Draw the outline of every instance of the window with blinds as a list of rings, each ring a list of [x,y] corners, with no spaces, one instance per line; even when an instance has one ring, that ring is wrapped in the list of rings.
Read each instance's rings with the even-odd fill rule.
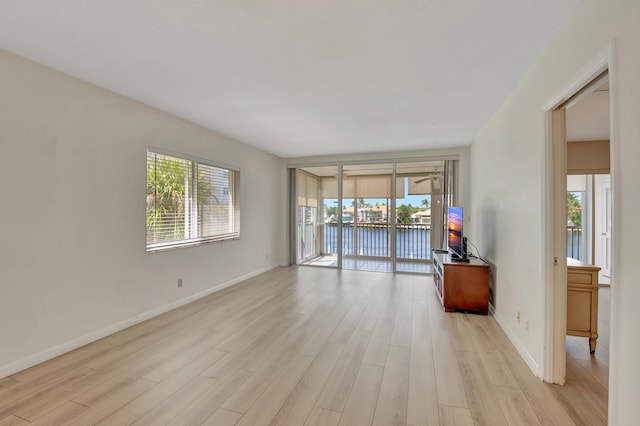
[[[239,171],[211,164],[190,158],[184,158],[157,152],[147,151],[146,197],[146,251],[154,251],[198,244],[206,242],[239,238]]]

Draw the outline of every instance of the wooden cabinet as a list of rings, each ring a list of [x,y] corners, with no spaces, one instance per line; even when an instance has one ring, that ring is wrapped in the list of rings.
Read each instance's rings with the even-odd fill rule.
[[[590,352],[595,353],[598,335],[598,277],[599,267],[582,263],[573,259],[567,259],[567,335],[586,337],[589,338]]]
[[[489,288],[489,265],[478,259],[472,259],[468,262],[453,262],[448,254],[433,252],[434,273],[433,278],[438,296],[446,312],[458,310],[473,311],[484,315],[488,314]]]

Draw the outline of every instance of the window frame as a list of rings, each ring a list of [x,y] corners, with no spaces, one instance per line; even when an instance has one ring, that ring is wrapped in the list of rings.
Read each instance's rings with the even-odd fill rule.
[[[145,152],[145,185],[147,182],[147,176],[146,172],[148,165],[148,158],[149,154],[155,154],[172,157],[190,162],[191,176],[189,188],[190,192],[197,191],[198,165],[203,165],[225,170],[231,172],[233,178],[232,211],[233,228],[232,232],[224,234],[218,234],[210,236],[200,236],[171,241],[151,243],[148,242],[148,233],[149,231],[145,221],[145,249],[147,253],[153,253],[186,247],[191,247],[209,243],[231,241],[240,239],[240,168],[226,164],[182,153],[155,147],[148,146]],[[189,222],[194,223],[197,216],[197,210],[198,202],[197,197],[190,197],[189,208],[184,214],[190,216]]]

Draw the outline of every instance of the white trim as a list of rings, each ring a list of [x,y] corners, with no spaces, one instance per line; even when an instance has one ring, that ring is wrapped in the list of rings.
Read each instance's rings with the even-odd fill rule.
[[[246,280],[276,268],[278,265],[271,265],[247,274],[192,295],[172,302],[96,331],[79,337],[72,340],[47,349],[41,352],[0,367],[0,379],[31,367],[88,344],[127,328],[175,309]]]
[[[540,368],[534,358],[522,344],[515,333],[507,326],[507,322],[503,320],[501,316],[497,314],[493,305],[489,303],[489,310],[498,324],[503,330],[520,355],[536,377],[544,380],[540,373]]]
[[[560,310],[566,314],[566,308],[558,305],[566,302],[565,299],[557,297],[556,293],[558,284],[555,280],[555,268],[552,261],[555,247],[554,222],[555,209],[553,185],[554,173],[554,146],[552,113],[559,107],[592,82],[605,71],[609,70],[609,77],[610,85],[614,78],[611,72],[613,57],[613,43],[605,48],[571,78],[567,82],[563,87],[542,106],[545,116],[545,128],[544,173],[542,187],[546,196],[541,198],[543,229],[543,241],[541,249],[540,266],[543,283],[545,307],[544,330],[544,349],[542,375],[544,381],[552,383],[563,384],[565,379],[564,361],[566,357],[566,349],[564,345],[556,344],[555,336],[566,334],[565,325],[558,316]],[[613,93],[610,89],[610,97],[613,105]]]
[[[204,158],[190,155],[185,153],[169,150],[152,146],[147,146],[145,151],[173,157],[207,165],[214,167],[225,169],[237,172],[241,172],[240,167],[218,162]]]

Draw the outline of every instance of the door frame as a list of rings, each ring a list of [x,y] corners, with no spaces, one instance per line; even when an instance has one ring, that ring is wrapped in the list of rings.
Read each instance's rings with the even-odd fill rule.
[[[566,296],[567,290],[566,267],[566,121],[565,112],[561,108],[570,100],[577,97],[599,77],[608,71],[610,108],[610,139],[612,187],[612,216],[615,209],[614,148],[616,144],[615,123],[615,82],[614,46],[610,45],[599,54],[577,74],[567,82],[557,95],[542,107],[545,115],[545,140],[543,182],[542,181],[543,194],[541,198],[543,209],[543,239],[540,258],[545,302],[544,351],[542,378],[547,383],[564,384],[566,375]],[[614,221],[612,228],[612,238],[617,234]],[[613,369],[609,370],[612,377]],[[612,253],[612,259],[617,254]],[[612,277],[616,274],[612,270]]]

